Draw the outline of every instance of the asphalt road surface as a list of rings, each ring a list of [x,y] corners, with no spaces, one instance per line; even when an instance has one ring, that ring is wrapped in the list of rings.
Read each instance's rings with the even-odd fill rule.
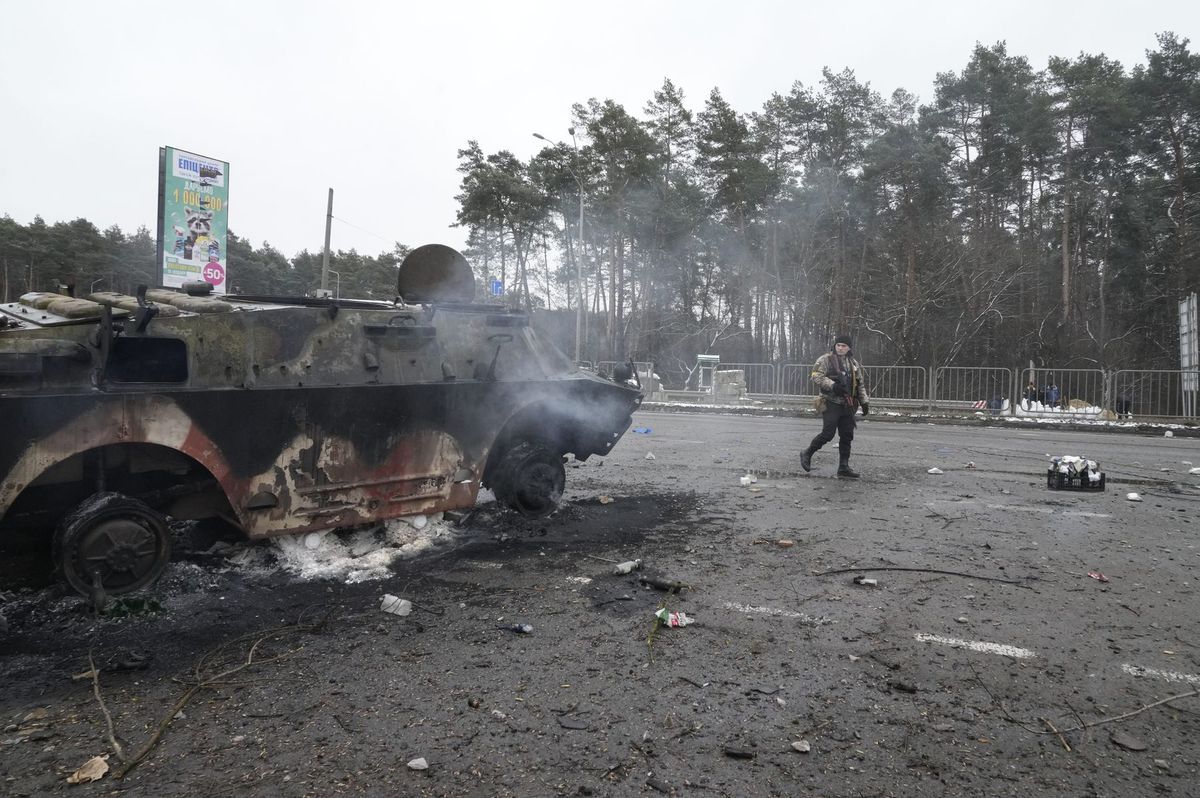
[[[53,589],[5,596],[8,635],[0,641],[0,795],[539,795],[1105,796],[1200,795],[1200,604],[1196,591],[1200,496],[1200,442],[1188,438],[862,421],[852,461],[862,480],[836,479],[836,442],[815,456],[812,474],[801,472],[797,456],[817,429],[816,420],[641,412],[612,456],[570,468],[564,507],[551,518],[531,522],[482,503],[453,536],[424,555],[397,563],[388,580],[349,585],[242,572],[212,557],[186,552],[154,594],[153,611],[127,618],[92,618],[80,602]],[[66,777],[94,755],[120,767],[89,674],[89,650],[100,670],[99,687],[127,761],[161,728],[161,738],[125,777],[70,787]],[[1105,492],[1051,491],[1046,486],[1047,455],[1078,454],[1097,460],[1108,476]],[[378,611],[384,592],[410,598],[416,610],[403,618]],[[654,612],[665,607],[695,619],[682,628],[657,628]],[[640,584],[643,575],[685,584],[672,594]],[[637,559],[644,569],[613,576],[611,562]]]

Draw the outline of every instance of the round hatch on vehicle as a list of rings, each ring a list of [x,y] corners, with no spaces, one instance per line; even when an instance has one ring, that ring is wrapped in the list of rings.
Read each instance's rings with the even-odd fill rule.
[[[475,297],[475,279],[470,266],[464,256],[451,247],[439,244],[430,244],[419,247],[408,254],[399,267],[397,292],[408,302],[471,302]]]

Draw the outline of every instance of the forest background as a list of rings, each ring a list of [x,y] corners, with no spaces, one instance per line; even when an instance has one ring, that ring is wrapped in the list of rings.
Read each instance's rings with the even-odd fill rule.
[[[1002,44],[976,46],[964,69],[937,74],[932,102],[922,106],[904,89],[883,98],[848,69],[772,94],[757,112],[736,111],[715,88],[696,110],[672,80],[664,80],[637,116],[611,100],[592,99],[571,108],[572,128],[525,162],[506,150],[487,154],[472,140],[459,151],[458,223],[465,228],[481,300],[495,279],[505,287],[501,301],[527,309],[567,354],[574,352],[575,308],[586,308],[582,359],[651,361],[673,383],[705,352],[728,362],[809,362],[827,348],[834,334],[849,333],[866,362],[878,364],[1179,368],[1177,302],[1200,287],[1200,59],[1186,39],[1164,32],[1143,63],[1128,68],[1100,54],[1054,58],[1040,71]],[[99,228],[89,220],[23,225],[0,217],[0,294],[6,302],[29,290],[51,290],[73,278],[79,294],[156,284],[154,232]],[[298,296],[310,293],[320,283],[321,252],[305,250],[291,257],[230,232],[228,254],[233,292]],[[391,299],[407,244],[371,257],[352,250],[331,253],[340,296]]]

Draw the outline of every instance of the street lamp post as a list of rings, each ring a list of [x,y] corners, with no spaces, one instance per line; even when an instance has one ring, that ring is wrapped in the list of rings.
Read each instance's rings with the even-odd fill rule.
[[[584,239],[583,233],[584,217],[584,187],[579,172],[579,153],[574,127],[569,127],[568,132],[571,137],[574,155],[574,169],[567,168],[578,185],[579,201],[578,232],[578,244],[576,256],[577,274],[577,304],[575,346],[575,360],[577,364],[581,359],[581,353],[583,337],[584,307],[583,278],[583,261]],[[532,136],[548,143],[555,143],[535,131]]]

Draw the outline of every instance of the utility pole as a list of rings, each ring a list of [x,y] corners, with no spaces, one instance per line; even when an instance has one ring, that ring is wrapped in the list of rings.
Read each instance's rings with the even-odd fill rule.
[[[584,242],[584,185],[579,172],[579,151],[575,134],[575,127],[568,127],[568,132],[572,139],[572,146],[574,154],[574,169],[566,167],[577,183],[579,193],[578,248],[576,254],[576,283],[577,293],[575,351],[575,362],[580,362],[583,342],[585,335],[584,319],[585,305],[583,282],[584,278],[583,256]],[[552,144],[557,144],[536,131],[534,137]],[[568,226],[564,212],[564,227]]]
[[[328,297],[328,276],[329,270],[330,248],[332,214],[334,190],[329,187],[328,194],[328,200],[327,217],[325,230],[324,249],[322,267],[321,284],[320,288],[322,297]]]
[[[577,264],[577,281],[578,301],[576,318],[575,359],[576,364],[581,360],[581,352],[584,335],[584,294],[583,281],[584,229],[584,189],[579,170],[579,153],[575,135],[575,128],[572,126],[567,129],[571,137],[574,154],[575,176],[579,191],[578,243]]]

